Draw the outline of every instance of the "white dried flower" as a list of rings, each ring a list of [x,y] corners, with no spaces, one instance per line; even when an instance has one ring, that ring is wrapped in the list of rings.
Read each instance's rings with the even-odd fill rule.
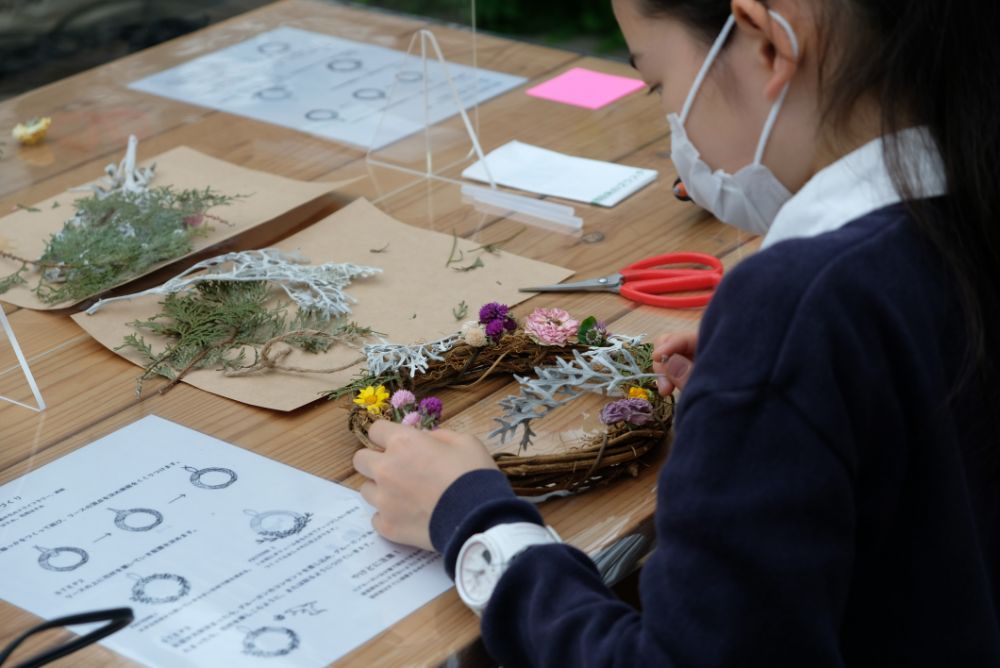
[[[486,334],[485,329],[478,321],[468,321],[461,327],[461,335],[464,342],[469,345],[475,347],[484,347],[489,343],[489,339]]]

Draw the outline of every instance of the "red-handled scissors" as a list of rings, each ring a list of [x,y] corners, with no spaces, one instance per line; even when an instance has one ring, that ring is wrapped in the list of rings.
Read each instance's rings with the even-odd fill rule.
[[[724,273],[724,268],[720,260],[713,256],[700,253],[677,252],[653,257],[634,263],[614,274],[608,276],[576,282],[520,289],[524,292],[614,292],[637,303],[662,308],[694,308],[707,306]],[[674,265],[700,264],[705,268],[681,268]],[[675,294],[697,292],[697,294]]]

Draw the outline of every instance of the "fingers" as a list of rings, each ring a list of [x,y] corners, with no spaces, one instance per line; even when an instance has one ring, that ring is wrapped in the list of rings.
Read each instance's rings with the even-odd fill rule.
[[[363,448],[354,453],[353,460],[353,466],[356,471],[367,478],[372,479],[376,477],[374,472],[375,464],[378,459],[383,454],[368,448]]]
[[[458,445],[467,444],[470,438],[468,435],[442,428],[443,429],[437,429],[426,433],[437,441],[450,445]]]
[[[682,389],[686,384],[691,372],[697,348],[697,335],[693,333],[682,332],[663,335],[657,338],[654,343],[653,358],[653,371],[658,375],[657,382],[657,389],[662,396],[667,396],[677,389]]]
[[[656,362],[664,363],[669,356],[676,354],[680,354],[690,359],[694,359],[697,348],[697,334],[684,332],[682,333],[670,333],[657,338],[654,344],[653,357]]]
[[[693,362],[680,354],[674,354],[668,360],[666,366],[666,379],[677,388],[683,390],[686,385],[691,373],[693,369]]]
[[[372,424],[368,431],[369,439],[376,445],[386,450],[391,441],[401,438],[400,431],[407,428],[400,425],[384,419],[379,419]]]
[[[363,483],[359,491],[363,499],[370,505],[374,507],[378,507],[377,498],[377,486],[375,482],[371,480],[368,480]]]

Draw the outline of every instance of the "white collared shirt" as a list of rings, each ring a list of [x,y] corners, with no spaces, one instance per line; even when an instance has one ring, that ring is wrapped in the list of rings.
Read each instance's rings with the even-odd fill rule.
[[[781,208],[763,241],[762,247],[766,248],[786,239],[810,237],[836,230],[868,214],[903,200],[893,183],[883,155],[883,139],[879,138],[868,143],[820,171]],[[915,194],[919,199],[945,195],[947,188],[943,165],[938,149],[926,128],[910,128],[899,133],[905,166],[915,178]]]

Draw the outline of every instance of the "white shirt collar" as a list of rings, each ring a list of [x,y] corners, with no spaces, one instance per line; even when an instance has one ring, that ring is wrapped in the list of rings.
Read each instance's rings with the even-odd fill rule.
[[[762,247],[766,248],[786,239],[815,236],[838,229],[872,212],[903,201],[892,182],[883,154],[883,138],[878,138],[852,152],[820,171],[781,208],[763,242]],[[926,128],[912,128],[899,132],[899,137],[906,167],[916,179],[916,198],[926,198],[940,196],[948,193],[942,160],[935,143]]]

